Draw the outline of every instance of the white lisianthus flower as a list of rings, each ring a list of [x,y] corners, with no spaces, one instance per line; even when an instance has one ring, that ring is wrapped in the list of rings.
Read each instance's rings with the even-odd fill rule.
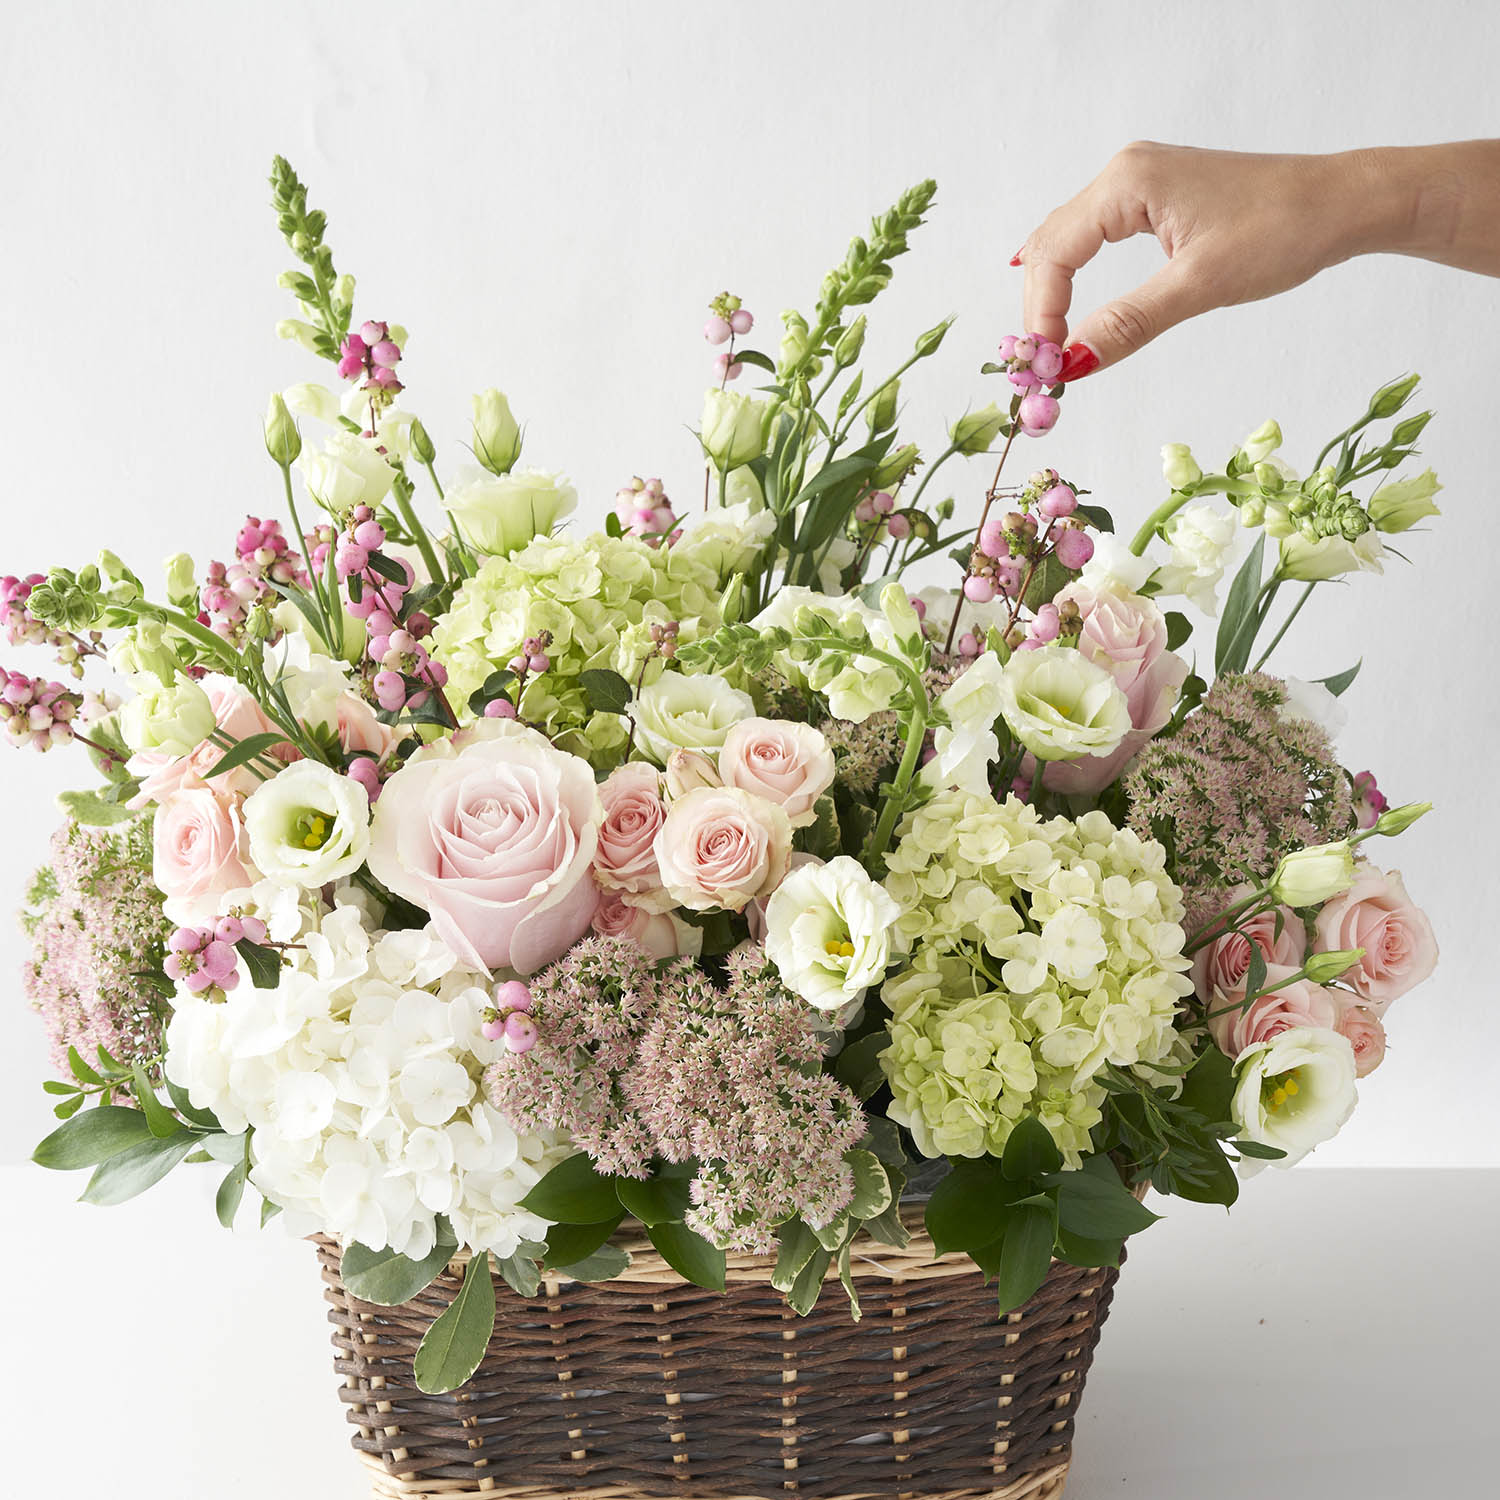
[[[1110,673],[1071,648],[1049,644],[1033,651],[1018,651],[1006,663],[999,688],[1000,712],[1016,738],[1039,759],[1048,761],[1109,754],[1133,727],[1126,698]]]
[[[628,710],[636,725],[638,745],[659,764],[665,765],[675,749],[715,754],[733,725],[756,714],[751,697],[715,674],[688,675],[673,671],[644,686]]]
[[[1289,1167],[1339,1131],[1357,1104],[1355,1056],[1350,1040],[1331,1029],[1295,1027],[1247,1048],[1235,1062],[1239,1080],[1231,1104],[1231,1113],[1245,1139],[1287,1152],[1276,1164]],[[1247,1174],[1259,1169],[1261,1163],[1247,1160],[1240,1169]]]
[[[493,556],[508,556],[539,536],[549,536],[559,521],[573,512],[577,503],[577,491],[558,476],[531,469],[497,476],[471,465],[460,470],[445,494],[445,505],[466,539],[481,551]]]
[[[1384,544],[1378,531],[1372,528],[1352,542],[1340,535],[1310,541],[1296,530],[1282,538],[1278,571],[1283,578],[1302,582],[1325,581],[1353,572],[1383,573]]]
[[[891,958],[891,932],[901,910],[891,896],[852,857],[840,856],[825,864],[804,864],[791,871],[766,903],[764,947],[788,988],[819,1011],[834,1012],[859,999],[865,989],[882,980]]]
[[[747,500],[709,512],[690,521],[680,540],[672,545],[671,554],[674,558],[689,557],[710,567],[723,584],[735,573],[748,571],[759,557],[776,529],[776,517],[772,512]]]
[[[120,711],[118,722],[121,736],[132,751],[160,753],[172,757],[184,757],[196,750],[216,727],[216,717],[213,705],[203,688],[188,678],[179,678],[165,687],[154,676],[138,679],[139,692]]]
[[[1290,677],[1285,679],[1286,698],[1278,712],[1283,721],[1306,720],[1323,729],[1332,739],[1336,739],[1348,723],[1348,712],[1339,699],[1324,684]]]
[[[1155,572],[1159,595],[1181,595],[1207,614],[1216,616],[1218,609],[1217,586],[1224,573],[1228,556],[1235,539],[1237,527],[1234,517],[1219,512],[1213,505],[1199,503],[1187,506],[1175,516],[1168,526],[1166,537],[1170,549],[1168,562]]]
[[[764,428],[767,405],[765,401],[725,389],[711,388],[706,393],[699,436],[704,451],[718,470],[733,470],[760,456],[765,447]]]
[[[365,786],[319,762],[305,759],[291,764],[256,789],[245,801],[243,812],[253,863],[266,877],[304,887],[319,887],[353,874],[363,863],[370,847],[369,804]]]
[[[1398,533],[1409,529],[1422,519],[1442,514],[1431,498],[1443,487],[1430,467],[1420,475],[1389,481],[1381,486],[1370,499],[1367,509],[1371,519],[1381,532]]]
[[[922,769],[922,782],[934,790],[955,787],[979,793],[987,792],[989,767],[999,756],[999,743],[993,727],[1003,710],[1004,669],[996,653],[987,651],[976,658],[940,696],[937,704],[950,722],[933,730],[934,755]]]
[[[1347,838],[1329,844],[1306,847],[1292,851],[1281,858],[1270,884],[1271,899],[1293,908],[1317,907],[1351,887],[1356,877],[1352,848]]]
[[[389,492],[394,478],[394,471],[371,445],[348,431],[338,431],[328,436],[318,448],[304,447],[299,462],[305,484],[310,494],[329,511],[342,515],[358,505],[378,506]]]

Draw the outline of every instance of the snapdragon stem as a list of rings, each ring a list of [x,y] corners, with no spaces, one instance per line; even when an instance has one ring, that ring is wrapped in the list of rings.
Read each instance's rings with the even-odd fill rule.
[[[393,492],[399,512],[422,557],[432,583],[440,589],[447,580],[427,531],[418,518],[412,505],[409,486],[398,483]]]
[[[1260,671],[1295,619],[1310,597],[1316,585],[1317,579],[1308,583],[1271,641],[1255,664],[1252,670],[1256,672]]]

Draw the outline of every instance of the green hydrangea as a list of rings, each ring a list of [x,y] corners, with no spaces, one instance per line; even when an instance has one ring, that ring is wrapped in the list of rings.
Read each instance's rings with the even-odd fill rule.
[[[956,789],[939,795],[905,818],[888,862],[887,889],[903,908],[896,930],[910,958],[881,992],[892,1013],[890,1045],[879,1058],[894,1095],[890,1111],[926,1156],[998,1154],[1017,1121],[1029,1113],[1042,1121],[1072,1166],[1088,1152],[1105,1093],[1096,1076],[1109,1063],[1160,1081],[1152,1066],[1186,1055],[1174,1023],[1183,997],[1193,992],[1184,947],[1182,894],[1166,873],[1164,848],[1096,812],[1047,820],[1013,796],[1003,802]]]
[[[449,701],[466,718],[469,697],[496,670],[507,665],[530,635],[550,634],[550,670],[528,679],[518,708],[523,719],[544,729],[561,746],[606,767],[622,755],[629,727],[619,715],[592,712],[578,678],[586,669],[612,669],[633,682],[649,646],[649,625],[677,619],[682,642],[718,626],[718,579],[707,563],[664,546],[656,550],[633,537],[585,536],[538,537],[510,557],[493,557],[461,588],[433,634],[433,654],[449,671]],[[652,663],[647,680],[662,668]]]

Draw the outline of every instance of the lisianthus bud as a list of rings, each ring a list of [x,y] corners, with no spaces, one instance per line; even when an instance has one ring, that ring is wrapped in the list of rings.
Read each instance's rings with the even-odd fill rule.
[[[268,453],[279,466],[286,468],[299,457],[302,447],[300,435],[282,396],[278,393],[271,396],[264,421],[264,438]]]
[[[1415,443],[1434,415],[1431,411],[1419,413],[1400,422],[1392,429],[1391,442],[1393,446],[1406,447]]]
[[[1392,533],[1405,531],[1422,519],[1442,513],[1432,502],[1433,495],[1442,488],[1433,470],[1429,469],[1417,476],[1389,482],[1376,491],[1368,506],[1369,517],[1380,531]]]
[[[435,445],[420,420],[414,416],[409,425],[408,436],[412,454],[424,466],[432,464],[435,459]]]
[[[1173,490],[1187,490],[1202,478],[1201,468],[1194,459],[1189,446],[1181,443],[1170,443],[1163,445],[1161,451],[1164,478]]]
[[[764,449],[765,402],[733,391],[711,388],[706,393],[699,439],[706,454],[718,469],[725,471],[741,466],[760,456]]]
[[[1295,908],[1318,906],[1350,887],[1356,878],[1352,850],[1347,838],[1328,844],[1300,849],[1283,856],[1272,879],[1270,891],[1273,900]]]
[[[1387,418],[1394,415],[1404,405],[1416,388],[1420,379],[1419,375],[1413,374],[1381,387],[1370,400],[1368,411],[1372,418]]]
[[[512,414],[506,397],[497,389],[489,388],[472,397],[473,423],[473,444],[475,456],[484,467],[497,475],[504,475],[512,469],[520,454],[522,442],[519,426]]]
[[[1357,963],[1365,955],[1363,947],[1349,950],[1338,950],[1319,953],[1308,956],[1304,965],[1306,977],[1315,984],[1326,984],[1336,979]]]
[[[1402,805],[1388,810],[1380,815],[1375,824],[1375,831],[1384,836],[1395,836],[1404,831],[1432,809],[1431,802],[1422,802]]]
[[[966,455],[974,455],[987,452],[1007,421],[1007,414],[997,405],[992,403],[986,407],[960,417],[950,428],[950,437],[955,450]]]
[[[907,587],[894,580],[883,588],[880,595],[880,607],[896,638],[905,648],[908,641],[914,647],[919,645],[922,637],[922,623],[913,607]]]
[[[866,408],[866,418],[872,435],[878,435],[895,426],[899,394],[899,381],[893,379],[878,390]]]
[[[1281,430],[1276,420],[1268,419],[1245,438],[1240,450],[1250,465],[1258,464],[1281,446],[1283,439]]]
[[[918,357],[927,357],[937,351],[951,325],[951,320],[945,320],[919,336],[915,343],[915,352]]]
[[[920,463],[920,454],[915,444],[908,443],[890,453],[886,457],[870,475],[869,482],[878,489],[893,490]]]

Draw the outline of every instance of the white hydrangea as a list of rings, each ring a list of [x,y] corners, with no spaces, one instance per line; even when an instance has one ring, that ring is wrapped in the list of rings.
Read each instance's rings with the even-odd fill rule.
[[[166,1074],[200,1107],[211,1110],[231,1134],[251,1128],[251,1182],[284,1212],[293,1233],[321,1232],[420,1259],[436,1243],[435,1217],[447,1215],[461,1244],[507,1256],[544,1237],[548,1222],[519,1207],[519,1201],[566,1151],[551,1137],[520,1135],[482,1098],[481,1073],[504,1049],[482,1036],[483,1013],[491,1000],[485,976],[465,970],[431,930],[382,932],[368,928],[359,904],[344,904],[318,919],[281,904],[278,933],[288,932],[293,909],[307,923],[276,989],[262,990],[244,981],[219,1004],[180,991],[167,1036]]]
[[[1012,796],[1004,802],[959,789],[940,793],[905,819],[888,862],[887,890],[903,909],[894,929],[911,960],[881,991],[892,1013],[891,1043],[880,1059],[893,1093],[890,1116],[910,1129],[922,1153],[973,1156],[1001,1152],[1013,1126],[1027,1113],[1040,1118],[1073,1166],[1086,1154],[1105,1094],[1096,1077],[1107,1063],[1153,1077],[1153,1067],[1182,1053],[1175,1018],[1192,985],[1183,948],[1181,893],[1166,873],[1163,846],[1114,826],[1103,812],[1047,820]]]

